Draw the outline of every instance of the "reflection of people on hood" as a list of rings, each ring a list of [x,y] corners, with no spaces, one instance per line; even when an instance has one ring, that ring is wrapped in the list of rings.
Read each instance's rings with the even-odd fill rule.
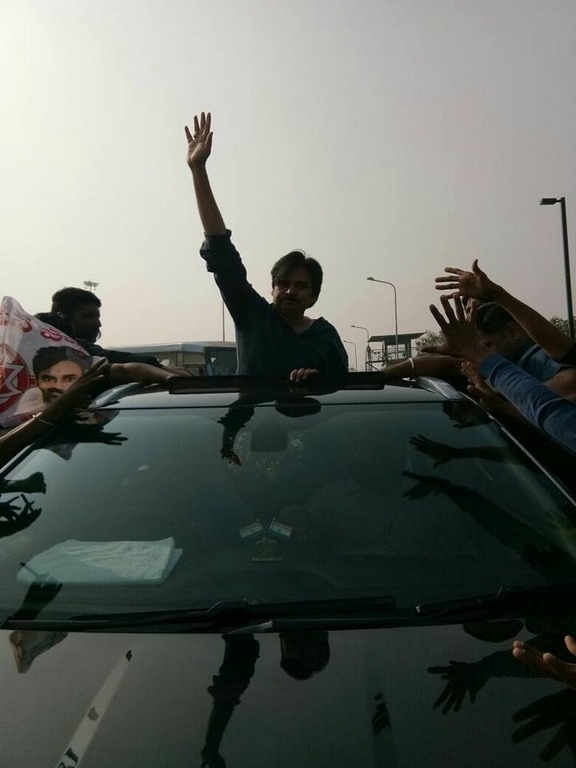
[[[223,635],[225,646],[224,658],[218,674],[213,677],[212,685],[207,689],[214,701],[208,724],[205,745],[202,751],[203,768],[225,768],[226,764],[219,751],[225,730],[236,706],[240,703],[240,696],[246,691],[254,674],[260,646],[254,635]],[[327,631],[312,631],[310,632],[288,632],[280,634],[281,658],[280,666],[290,677],[304,681],[327,666],[330,656]]]
[[[235,636],[224,636],[225,647],[224,658],[218,674],[213,677],[211,686],[207,689],[214,701],[208,724],[205,745],[202,751],[202,766],[209,768],[225,768],[225,762],[219,752],[221,742],[226,728],[235,708],[240,702],[240,697],[248,687],[255,670],[255,664],[259,654],[259,644],[253,635],[239,635]]]
[[[12,647],[18,672],[23,673],[27,672],[36,658],[64,639],[68,633],[64,631],[39,631],[17,629],[10,634],[9,641]],[[14,620],[31,621],[37,618],[41,611],[55,599],[62,588],[62,584],[52,579],[48,579],[46,574],[37,574],[37,579],[31,583],[20,607],[9,619]]]
[[[17,669],[19,673],[26,673],[30,668],[35,659],[66,638],[68,633],[64,631],[44,631],[22,630],[15,630],[10,634],[8,639],[13,651]]]
[[[468,694],[471,705],[475,702],[477,694],[492,677],[534,678],[540,676],[542,672],[529,665],[523,665],[517,662],[509,648],[489,655],[477,661],[471,662],[450,661],[448,666],[434,666],[427,668],[430,674],[439,675],[446,683],[443,691],[433,706],[434,710],[441,707],[443,714],[460,711]],[[530,640],[530,646],[534,651],[550,649],[557,655],[566,659],[570,656],[563,644],[563,636],[568,629],[573,626],[574,619],[570,617],[533,619],[526,619],[526,629],[540,632]],[[507,621],[466,623],[462,625],[467,634],[484,642],[501,643],[516,636],[522,628],[523,622],[519,618]]]
[[[330,657],[330,650],[327,631],[314,631],[312,632],[289,632],[280,634],[281,658],[280,667],[290,676],[299,680],[305,680],[310,678],[315,674],[323,670],[328,664]]]

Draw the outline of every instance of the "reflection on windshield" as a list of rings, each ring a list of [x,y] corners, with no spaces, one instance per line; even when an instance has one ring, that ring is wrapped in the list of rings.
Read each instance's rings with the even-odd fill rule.
[[[227,412],[220,422],[224,427],[222,442],[221,455],[231,463],[239,466],[241,462],[234,449],[235,440],[241,429],[246,426],[255,414],[255,408],[257,404],[268,402],[269,398],[261,398],[256,395],[241,395],[239,399],[230,406]],[[317,413],[321,408],[320,403],[313,398],[295,395],[287,395],[275,401],[276,411],[292,418],[296,418]],[[284,450],[287,446],[286,439],[286,430],[278,424],[273,424],[252,433],[252,448],[264,451]]]
[[[213,605],[219,601],[292,602],[393,594],[399,609],[458,596],[493,593],[500,588],[575,581],[576,539],[570,502],[482,415],[473,422],[474,408],[458,403],[455,416],[449,403],[322,405],[311,397],[283,402],[240,399],[224,408],[111,411],[112,419],[100,425],[72,425],[56,432],[12,469],[1,489],[0,505],[24,504],[16,488],[29,481],[42,497],[41,505],[28,493],[27,527],[0,538],[0,599],[13,608],[20,604],[27,581],[19,576],[23,562],[40,572],[54,570],[64,587],[48,610],[72,615]],[[80,549],[90,552],[99,541],[98,557],[109,557],[109,584],[72,580],[61,559]],[[156,580],[137,588],[120,574],[134,573],[135,543],[163,553]],[[466,455],[457,461],[439,461],[439,444]],[[465,416],[468,429],[453,429]]]
[[[41,472],[36,472],[27,477],[12,481],[6,480],[0,481],[0,538],[22,531],[34,522],[42,512],[42,508],[35,506],[35,501],[25,494],[46,493],[46,487],[44,476]],[[13,492],[17,495],[12,496]]]

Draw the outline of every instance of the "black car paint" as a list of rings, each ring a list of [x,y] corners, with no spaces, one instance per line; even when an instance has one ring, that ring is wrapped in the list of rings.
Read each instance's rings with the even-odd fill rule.
[[[296,641],[299,649],[318,638],[318,629],[305,632],[262,632],[263,626],[227,633],[147,630],[135,632],[61,631],[34,628],[34,616],[21,615],[23,629],[0,630],[1,720],[2,765],[69,768],[165,768],[203,765],[207,768],[259,768],[266,766],[341,768],[352,766],[399,767],[481,766],[515,768],[551,764],[563,768],[576,760],[576,691],[536,675],[512,657],[511,642],[516,636],[563,657],[563,634],[573,631],[574,619],[546,615],[540,608],[538,617],[512,611],[500,621],[488,610],[462,624],[457,610],[402,625],[401,617],[390,626],[372,629],[339,629],[337,620],[322,627],[330,658],[305,680],[292,678],[281,665],[284,644]],[[189,407],[195,395],[174,396],[157,391],[138,393],[113,393],[102,398],[109,408],[140,408]],[[387,389],[386,402],[425,402],[443,400],[441,395],[406,387]],[[351,392],[311,393],[325,404],[351,404],[382,396]],[[229,406],[235,397],[215,391],[200,396],[203,407]]]

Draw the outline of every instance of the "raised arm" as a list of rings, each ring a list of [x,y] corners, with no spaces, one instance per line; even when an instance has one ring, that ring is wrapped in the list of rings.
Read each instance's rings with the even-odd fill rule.
[[[214,197],[210,184],[206,168],[206,163],[211,152],[213,134],[211,130],[211,114],[202,112],[200,118],[194,116],[194,135],[185,125],[185,132],[188,143],[187,162],[192,174],[198,210],[205,235],[210,236],[225,235],[227,231],[225,224]]]
[[[467,319],[461,301],[458,297],[454,298],[454,309],[450,304],[449,297],[441,296],[445,317],[433,304],[430,308],[443,333],[450,348],[459,351],[461,355],[477,365],[489,384],[510,401],[527,420],[544,431],[555,440],[572,451],[576,451],[576,408],[571,402],[555,393],[551,388],[537,380],[511,362],[483,347],[475,323],[475,308]]]
[[[448,275],[436,278],[436,290],[451,290],[456,292],[460,295],[486,301],[495,301],[507,310],[514,319],[533,340],[537,344],[554,360],[560,360],[574,347],[575,342],[552,324],[535,310],[510,294],[503,288],[495,283],[478,267],[478,260],[474,260],[471,272],[451,267],[444,268]]]

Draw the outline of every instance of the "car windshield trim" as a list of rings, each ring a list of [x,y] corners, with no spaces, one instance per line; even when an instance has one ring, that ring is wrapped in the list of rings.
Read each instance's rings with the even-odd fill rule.
[[[519,608],[524,608],[532,613],[536,610],[553,610],[557,600],[561,603],[560,608],[564,606],[568,596],[573,597],[576,591],[576,581],[567,583],[538,586],[516,587],[512,588],[504,586],[492,593],[471,596],[467,596],[421,604],[416,606],[416,611],[419,616],[428,618],[445,617],[452,615],[476,614],[491,610],[498,605],[502,610],[511,609],[516,614]],[[539,604],[543,598],[545,603]]]

